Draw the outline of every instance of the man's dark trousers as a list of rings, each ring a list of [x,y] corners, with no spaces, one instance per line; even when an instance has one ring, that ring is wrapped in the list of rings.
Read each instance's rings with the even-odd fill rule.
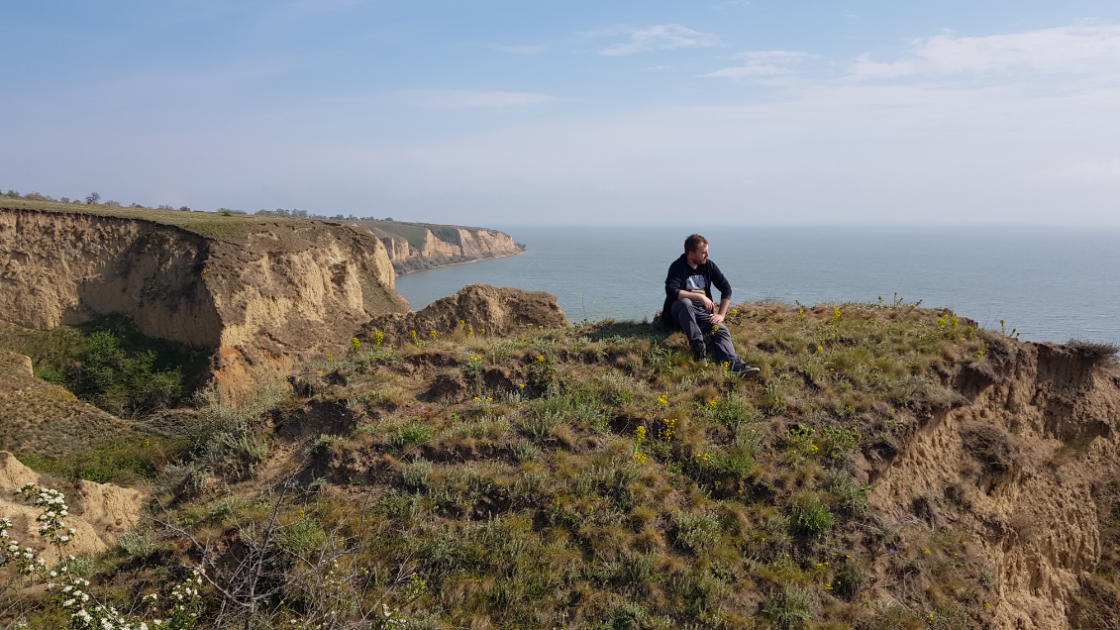
[[[710,313],[701,308],[696,307],[691,300],[676,300],[671,307],[672,315],[679,323],[682,330],[688,338],[690,346],[693,350],[705,350],[704,332],[709,332],[712,336],[715,348],[713,353],[715,360],[720,363],[736,361],[738,359],[733,346],[729,329],[722,323],[717,325],[718,329],[715,333],[711,333]]]

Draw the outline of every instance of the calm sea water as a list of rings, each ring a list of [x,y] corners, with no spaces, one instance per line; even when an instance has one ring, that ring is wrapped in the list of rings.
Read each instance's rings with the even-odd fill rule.
[[[700,231],[710,242],[710,255],[733,284],[732,303],[767,299],[802,304],[891,301],[895,293],[910,304],[922,299],[922,306],[951,308],[987,328],[999,329],[1002,318],[1008,332],[1017,327],[1023,339],[1063,342],[1072,338],[1113,343],[1120,341],[1120,229],[893,228],[714,228]],[[661,228],[575,228],[499,227],[529,247],[523,255],[410,274],[397,279],[397,288],[417,310],[474,282],[552,292],[570,320],[648,319],[661,307],[666,269],[683,249],[683,239],[692,230]]]

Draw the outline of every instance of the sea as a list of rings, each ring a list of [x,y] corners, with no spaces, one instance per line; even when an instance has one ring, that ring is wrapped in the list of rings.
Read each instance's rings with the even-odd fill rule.
[[[958,227],[954,228],[754,227],[673,228],[496,226],[527,246],[524,254],[407,274],[396,279],[397,288],[415,311],[474,282],[552,292],[570,320],[651,320],[663,301],[667,266],[682,253],[684,238],[695,229],[708,238],[710,255],[732,284],[732,303],[766,300],[803,304],[920,302],[922,307],[945,307],[978,322],[982,328],[1017,332],[1022,340],[1064,342],[1071,339],[1120,344],[1120,228]]]

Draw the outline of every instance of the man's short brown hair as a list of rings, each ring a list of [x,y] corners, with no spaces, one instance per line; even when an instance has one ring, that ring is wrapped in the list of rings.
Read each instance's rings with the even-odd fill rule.
[[[703,244],[708,244],[708,241],[704,237],[699,234],[693,234],[685,239],[685,253],[695,251]]]

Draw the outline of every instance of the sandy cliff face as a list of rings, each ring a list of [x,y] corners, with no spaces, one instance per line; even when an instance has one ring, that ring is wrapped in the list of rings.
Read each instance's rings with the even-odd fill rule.
[[[430,230],[425,228],[423,232],[423,240],[419,247],[414,246],[403,236],[392,234],[379,230],[377,234],[386,249],[390,259],[395,262],[402,262],[414,259],[424,259],[466,261],[515,255],[523,251],[508,234],[495,230],[480,228],[455,228],[456,242],[449,242],[438,237]]]
[[[1076,347],[1027,343],[993,337],[987,355],[945,375],[945,382],[966,397],[951,409],[935,411],[917,420],[914,436],[896,455],[884,448],[885,457],[869,463],[868,476],[876,486],[869,496],[870,502],[894,520],[950,530],[971,542],[968,548],[974,562],[988,562],[1000,599],[993,605],[998,628],[1091,628],[1100,623],[1099,603],[1083,606],[1079,595],[1101,558],[1101,524],[1113,507],[1099,507],[1093,492],[1114,482],[1120,469],[1120,370]]]
[[[78,323],[100,314],[121,313],[129,315],[144,334],[176,340],[191,346],[217,349],[214,369],[219,381],[235,382],[242,373],[260,367],[285,367],[302,356],[344,347],[358,326],[378,314],[408,311],[407,301],[395,292],[393,268],[384,245],[365,228],[326,222],[279,221],[257,223],[244,235],[229,238],[207,237],[149,220],[19,209],[0,209],[0,314],[0,319],[43,329],[63,323]]]
[[[220,342],[220,322],[202,277],[198,276],[208,250],[206,241],[186,231],[153,223],[92,215],[67,215],[29,210],[0,210],[0,277],[0,318],[29,327],[44,328],[85,321],[99,313],[120,313],[129,315],[146,334],[179,340],[197,347],[216,347]]]
[[[508,234],[494,230],[478,229],[471,230],[465,229],[459,229],[462,255],[468,257],[483,257],[488,254],[496,257],[514,255],[522,251]]]

